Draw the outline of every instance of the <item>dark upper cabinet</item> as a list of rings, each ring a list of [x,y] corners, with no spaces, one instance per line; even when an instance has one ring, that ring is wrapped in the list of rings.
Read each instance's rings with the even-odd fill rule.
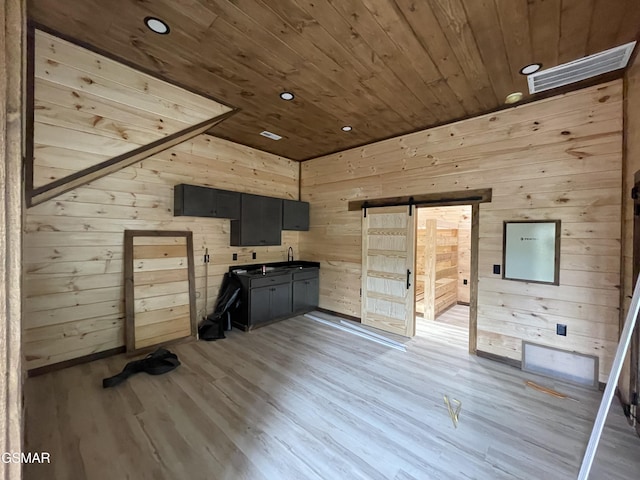
[[[252,246],[281,245],[282,215],[282,199],[249,194],[241,194],[241,200],[240,215],[238,220],[232,220],[231,225],[231,246]]]
[[[238,192],[229,191],[192,185],[181,184],[174,187],[174,216],[192,216],[237,219],[240,215],[240,206],[241,194]]]
[[[290,200],[283,200],[282,217],[282,229],[286,230],[309,231],[309,203],[305,202]]]

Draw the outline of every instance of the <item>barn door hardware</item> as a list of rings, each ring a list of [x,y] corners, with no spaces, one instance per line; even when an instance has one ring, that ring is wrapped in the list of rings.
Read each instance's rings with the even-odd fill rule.
[[[411,285],[410,280],[411,271],[408,269],[407,268],[406,283],[406,289],[409,289]]]
[[[410,197],[409,200],[409,204],[408,202],[409,208],[409,216],[412,216],[413,213],[414,197]]]
[[[368,203],[369,202],[365,201],[362,207],[363,209],[364,214],[364,218],[368,217],[367,216],[367,213]]]

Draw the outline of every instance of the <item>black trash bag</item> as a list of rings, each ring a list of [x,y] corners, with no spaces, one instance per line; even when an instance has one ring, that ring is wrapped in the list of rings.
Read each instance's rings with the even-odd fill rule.
[[[158,375],[166,373],[176,368],[180,365],[177,355],[163,348],[159,348],[142,359],[128,362],[121,373],[108,378],[103,379],[103,388],[113,387],[121,383],[129,377],[140,372],[145,372],[152,375]]]
[[[240,306],[240,300],[241,284],[237,277],[230,273],[225,273],[215,307],[214,312],[202,321],[198,329],[199,338],[202,340],[215,340],[225,338],[224,331],[231,330],[231,313]]]

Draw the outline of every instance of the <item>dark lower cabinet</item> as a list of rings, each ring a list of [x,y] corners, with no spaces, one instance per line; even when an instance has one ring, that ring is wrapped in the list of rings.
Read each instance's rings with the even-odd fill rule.
[[[234,313],[233,322],[235,326],[245,330],[249,330],[271,322],[315,309],[318,305],[319,289],[319,269],[315,267],[292,269],[286,272],[278,271],[266,275],[246,274],[237,274],[242,284],[241,303],[240,309]]]
[[[249,306],[250,316],[250,324],[252,328],[271,321],[275,319],[286,317],[291,313],[291,285],[288,283],[262,287],[251,289]]]
[[[318,306],[319,298],[319,278],[317,269],[311,269],[314,271],[306,272],[301,272],[296,280],[296,276],[294,273],[294,280],[292,283],[292,310],[296,313],[310,311],[314,309]]]

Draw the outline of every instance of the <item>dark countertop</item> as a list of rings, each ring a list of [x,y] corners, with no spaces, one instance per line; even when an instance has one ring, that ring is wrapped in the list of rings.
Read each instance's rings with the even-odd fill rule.
[[[297,261],[288,261],[265,263],[260,263],[244,265],[234,265],[229,267],[229,272],[239,275],[247,276],[262,275],[262,267],[263,265],[267,267],[266,275],[275,274],[280,274],[297,269],[308,268],[319,268],[321,263],[317,262],[299,260]],[[236,272],[236,270],[246,270],[246,272]]]

